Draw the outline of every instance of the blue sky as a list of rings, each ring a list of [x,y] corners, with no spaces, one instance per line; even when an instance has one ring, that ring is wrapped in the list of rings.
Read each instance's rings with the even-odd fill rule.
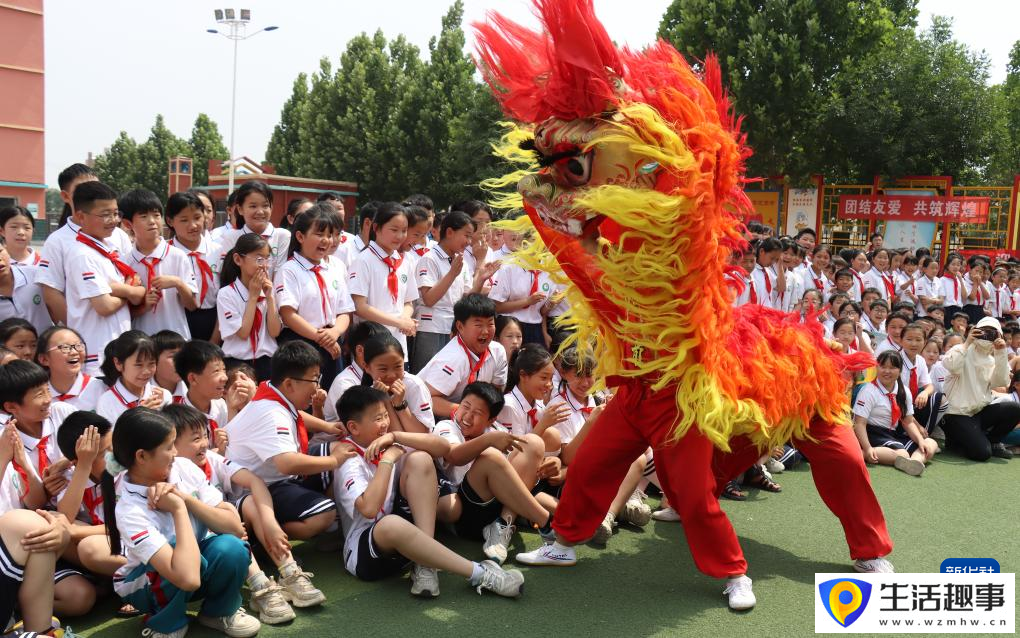
[[[103,151],[123,129],[138,140],[145,139],[157,112],[165,115],[168,126],[178,135],[187,138],[196,115],[204,111],[218,123],[225,142],[229,144],[232,51],[229,40],[204,32],[214,26],[213,9],[231,5],[203,0],[170,3],[140,2],[136,0],[51,0],[46,3],[46,181],[52,185],[62,167]],[[363,31],[373,32],[381,26],[388,37],[403,33],[424,51],[450,4],[447,0],[385,0],[333,2],[310,0],[256,0],[232,6],[252,9],[254,27],[278,25],[277,31],[261,34],[240,44],[235,154],[260,159],[297,73],[315,71],[322,55],[336,61],[349,39]],[[992,60],[992,83],[1003,80],[1009,49],[1020,34],[1020,3],[1015,0],[920,0],[920,25],[927,26],[933,13],[954,17],[956,37],[975,49],[985,49]],[[637,47],[652,41],[668,0],[595,0],[596,8],[614,39]],[[486,10],[494,9],[522,21],[530,18],[525,0],[464,0],[467,21],[482,19]]]

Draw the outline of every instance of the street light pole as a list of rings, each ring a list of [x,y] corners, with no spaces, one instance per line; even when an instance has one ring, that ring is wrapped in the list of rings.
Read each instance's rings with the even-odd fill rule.
[[[232,95],[229,151],[228,186],[228,195],[234,191],[235,160],[236,105],[237,85],[238,43],[260,33],[277,30],[278,26],[269,26],[248,34],[247,29],[251,16],[251,11],[247,9],[216,9],[214,13],[216,22],[229,27],[229,33],[221,32],[215,29],[206,29],[209,33],[221,35],[233,41],[233,62]]]

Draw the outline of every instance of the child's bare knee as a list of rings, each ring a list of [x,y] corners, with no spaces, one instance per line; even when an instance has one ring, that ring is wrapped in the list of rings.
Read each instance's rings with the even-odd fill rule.
[[[543,433],[542,438],[544,445],[544,451],[553,452],[559,451],[562,446],[562,438],[558,429],[550,428]]]
[[[55,605],[59,608],[61,616],[80,616],[89,612],[95,604],[96,598],[95,588],[84,577],[75,575],[63,579],[55,585],[54,590]]]

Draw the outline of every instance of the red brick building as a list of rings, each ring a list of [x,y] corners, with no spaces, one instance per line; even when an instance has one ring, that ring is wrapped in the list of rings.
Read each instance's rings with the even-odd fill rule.
[[[41,219],[45,218],[44,119],[44,45],[43,0],[4,0],[0,5],[0,85],[2,89],[0,103],[0,205],[18,204],[27,208]]]
[[[235,160],[234,182],[235,190],[246,181],[257,180],[265,182],[273,192],[273,224],[277,225],[283,217],[290,202],[296,199],[305,198],[314,201],[322,192],[333,192],[340,196],[344,204],[348,222],[352,219],[351,213],[357,208],[358,185],[352,182],[312,179],[277,175],[273,167],[267,164],[260,165],[246,156]],[[229,165],[219,160],[209,160],[209,185],[202,189],[212,195],[217,210],[225,210],[228,193]]]

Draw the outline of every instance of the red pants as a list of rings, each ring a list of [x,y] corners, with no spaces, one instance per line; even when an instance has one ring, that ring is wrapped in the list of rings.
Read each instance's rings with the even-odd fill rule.
[[[664,445],[676,415],[675,388],[669,387],[654,393],[647,384],[628,382],[621,387],[587,435],[572,465],[554,520],[554,529],[568,542],[579,543],[591,538],[607,512],[632,462],[650,446],[654,449],[656,470],[670,505],[678,512],[696,567],[707,575],[719,578],[747,572],[747,565],[731,523],[719,505],[718,498],[726,483],[753,464],[762,453],[744,436],[731,440],[732,452],[720,452],[695,427],[675,445]],[[809,458],[813,479],[824,502],[841,521],[852,560],[886,556],[892,549],[883,513],[870,484],[870,479],[857,439],[850,427],[835,427],[820,420],[812,423],[809,432],[814,439],[793,440],[793,444]]]

